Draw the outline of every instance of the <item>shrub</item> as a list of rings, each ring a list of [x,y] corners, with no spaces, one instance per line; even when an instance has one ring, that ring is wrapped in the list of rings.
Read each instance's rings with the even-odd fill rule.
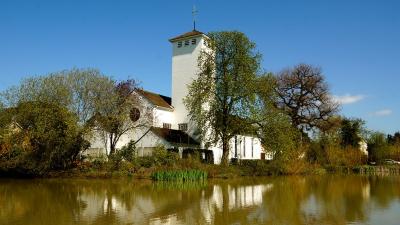
[[[129,162],[132,162],[134,160],[135,156],[136,148],[133,140],[131,140],[128,144],[124,146],[115,153],[118,154],[125,160]]]
[[[181,160],[178,153],[166,150],[163,146],[157,146],[153,151],[152,156],[134,157],[133,164],[137,167],[143,167],[148,168],[152,167],[167,166],[171,167]]]
[[[367,156],[366,156],[357,148],[352,147],[350,146],[343,148],[332,146],[331,147],[327,149],[327,163],[332,166],[352,166],[361,165],[365,164],[367,160]]]
[[[46,173],[51,170],[57,170],[71,168],[77,159],[80,152],[89,147],[89,143],[83,139],[82,132],[79,128],[77,122],[77,117],[65,108],[61,106],[49,103],[39,102],[26,102],[20,104],[15,108],[11,108],[3,113],[10,115],[5,123],[2,123],[2,129],[10,128],[0,138],[4,145],[2,146],[11,146],[5,150],[9,154],[3,154],[0,158],[0,163],[10,171],[12,170],[33,175],[40,175]]]

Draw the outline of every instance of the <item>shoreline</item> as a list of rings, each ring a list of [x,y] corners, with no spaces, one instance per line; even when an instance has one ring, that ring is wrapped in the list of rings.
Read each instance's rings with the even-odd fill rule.
[[[201,168],[197,168],[195,169],[204,171],[209,175],[205,180],[222,179],[264,177],[291,176],[295,175],[306,176],[331,174],[344,175],[370,175],[387,176],[400,175],[400,165],[384,165],[372,166],[368,165],[352,166],[332,166],[307,168],[307,170],[298,173],[288,174],[278,174],[271,171],[259,171],[256,174],[247,167],[241,166],[232,166],[226,167],[211,165]],[[190,170],[190,168],[170,168],[148,168],[133,172],[134,171],[118,170],[113,171],[97,170],[93,169],[89,170],[82,170],[78,168],[62,171],[53,171],[41,176],[35,176],[11,174],[4,173],[4,170],[0,174],[0,179],[48,179],[54,178],[67,179],[71,178],[100,179],[108,179],[131,178],[135,180],[152,180],[151,176],[153,172],[160,171],[181,171]]]

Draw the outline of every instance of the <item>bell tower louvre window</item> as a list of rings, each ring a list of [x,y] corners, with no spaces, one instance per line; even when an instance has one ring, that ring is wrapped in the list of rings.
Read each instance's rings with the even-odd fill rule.
[[[171,129],[171,124],[169,123],[163,123],[163,128],[170,129]]]
[[[177,126],[179,126],[179,130],[183,131],[187,131],[188,128],[188,124],[186,123],[182,123]]]

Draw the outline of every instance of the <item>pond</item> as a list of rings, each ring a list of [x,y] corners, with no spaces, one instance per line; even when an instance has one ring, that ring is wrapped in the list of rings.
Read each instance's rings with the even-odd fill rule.
[[[89,224],[93,225],[128,224],[219,224],[294,224],[380,224],[391,225],[400,224],[400,176],[344,176],[324,175],[326,176],[296,177],[283,177],[228,180],[212,180],[196,183],[163,183],[144,180],[116,179],[66,179],[0,180],[0,224],[20,225],[44,225]]]

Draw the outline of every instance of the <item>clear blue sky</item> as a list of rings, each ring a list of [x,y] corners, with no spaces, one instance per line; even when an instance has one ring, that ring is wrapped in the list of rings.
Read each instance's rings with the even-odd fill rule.
[[[0,0],[0,91],[16,84],[24,77],[44,74],[74,67],[84,68],[89,67],[96,68],[117,79],[136,78],[142,82],[142,86],[146,89],[166,95],[170,95],[171,87],[171,47],[167,39],[192,29],[191,9],[194,1],[198,9],[198,30],[205,32],[220,30],[238,30],[247,34],[257,45],[264,57],[263,68],[268,71],[276,72],[282,69],[302,62],[321,66],[330,85],[333,94],[344,102],[341,113],[350,117],[359,117],[366,120],[369,128],[386,132],[393,132],[400,129],[400,0],[305,0],[245,1],[241,0],[229,1],[216,0],[156,1],[122,1],[78,0],[72,1]]]

